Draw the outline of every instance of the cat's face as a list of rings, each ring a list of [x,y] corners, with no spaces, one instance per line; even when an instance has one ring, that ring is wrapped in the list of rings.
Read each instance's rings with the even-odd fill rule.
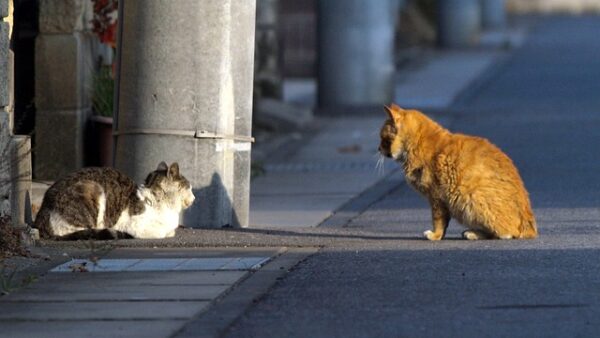
[[[173,163],[169,168],[165,162],[161,162],[156,170],[150,173],[145,180],[145,186],[155,191],[159,191],[171,196],[176,196],[180,199],[184,209],[190,206],[195,199],[190,183],[184,176],[180,174],[178,163]]]
[[[392,107],[385,107],[388,117],[381,129],[380,134],[380,139],[379,152],[384,156],[392,158],[397,160],[400,159],[405,151],[403,147],[404,141],[403,143],[402,124],[403,117],[404,115],[402,109],[395,105],[390,106]]]

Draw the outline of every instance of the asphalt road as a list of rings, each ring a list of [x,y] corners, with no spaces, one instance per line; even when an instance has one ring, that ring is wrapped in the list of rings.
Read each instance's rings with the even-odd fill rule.
[[[346,229],[312,229],[310,234],[290,233],[273,235],[292,236],[325,244],[324,248],[297,266],[228,330],[227,337],[466,337],[597,336],[600,329],[600,200],[600,87],[600,17],[571,17],[545,19],[534,30],[527,43],[456,107],[462,112],[454,116],[450,129],[489,138],[512,157],[520,171],[531,196],[540,231],[540,238],[532,241],[488,241],[470,242],[458,239],[462,227],[451,223],[447,240],[437,243],[425,242],[420,236],[430,225],[430,214],[426,203],[406,186],[401,186],[352,219]]]

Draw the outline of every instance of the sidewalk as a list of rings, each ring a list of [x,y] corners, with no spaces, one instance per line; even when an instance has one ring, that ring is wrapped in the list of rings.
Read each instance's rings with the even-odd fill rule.
[[[31,337],[128,336],[161,337],[170,336],[178,332],[180,336],[215,336],[299,262],[316,252],[317,248],[305,244],[303,248],[283,247],[292,243],[259,248],[245,247],[243,240],[236,242],[239,248],[228,247],[219,238],[232,234],[226,231],[185,229],[179,232],[176,239],[161,241],[120,241],[112,247],[137,246],[141,248],[116,248],[95,262],[63,259],[64,263],[30,285],[0,299],[0,336],[15,337]],[[260,230],[314,229],[392,173],[398,180],[397,167],[388,160],[381,175],[375,169],[379,129],[386,116],[382,110],[370,114],[334,117],[317,117],[318,129],[286,150],[267,159],[264,164],[265,174],[252,181],[250,230],[239,230],[249,236],[261,236]],[[444,109],[505,52],[500,50],[488,51],[435,52],[421,68],[399,75],[395,102],[402,106],[432,108],[438,112]],[[295,81],[286,86],[288,99],[293,102],[307,103],[314,99],[314,83]],[[93,252],[81,250],[85,244],[79,243],[76,258],[89,259]],[[450,123],[449,117],[437,114],[436,119],[446,126]]]
[[[256,270],[275,271],[282,275],[289,268],[283,260],[299,250],[280,248],[238,249],[234,248],[216,249],[115,249],[95,263],[85,259],[68,260],[54,268],[39,280],[15,292],[0,298],[0,337],[167,337],[178,331],[199,313],[203,312],[231,288],[250,277],[257,278]],[[245,296],[257,297],[266,290],[255,290]],[[310,249],[299,253],[311,253]]]

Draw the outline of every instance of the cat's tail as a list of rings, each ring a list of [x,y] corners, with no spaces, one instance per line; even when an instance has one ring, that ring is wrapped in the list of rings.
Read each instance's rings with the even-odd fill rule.
[[[538,234],[537,229],[535,218],[532,211],[529,209],[521,219],[520,232],[519,239],[532,239],[537,238]]]

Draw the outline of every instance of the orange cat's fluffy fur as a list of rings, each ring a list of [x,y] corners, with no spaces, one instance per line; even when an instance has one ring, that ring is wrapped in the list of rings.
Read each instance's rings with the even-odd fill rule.
[[[423,114],[414,110],[405,110],[395,105],[386,108],[389,118],[382,127],[379,151],[385,156],[393,158],[403,166],[406,181],[428,199],[432,210],[433,230],[428,230],[423,234],[430,240],[439,240],[444,237],[449,220],[453,217],[468,228],[462,235],[467,239],[497,238],[502,239],[525,239],[537,237],[536,224],[527,192],[517,170],[509,157],[487,140],[482,138],[451,133]]]

